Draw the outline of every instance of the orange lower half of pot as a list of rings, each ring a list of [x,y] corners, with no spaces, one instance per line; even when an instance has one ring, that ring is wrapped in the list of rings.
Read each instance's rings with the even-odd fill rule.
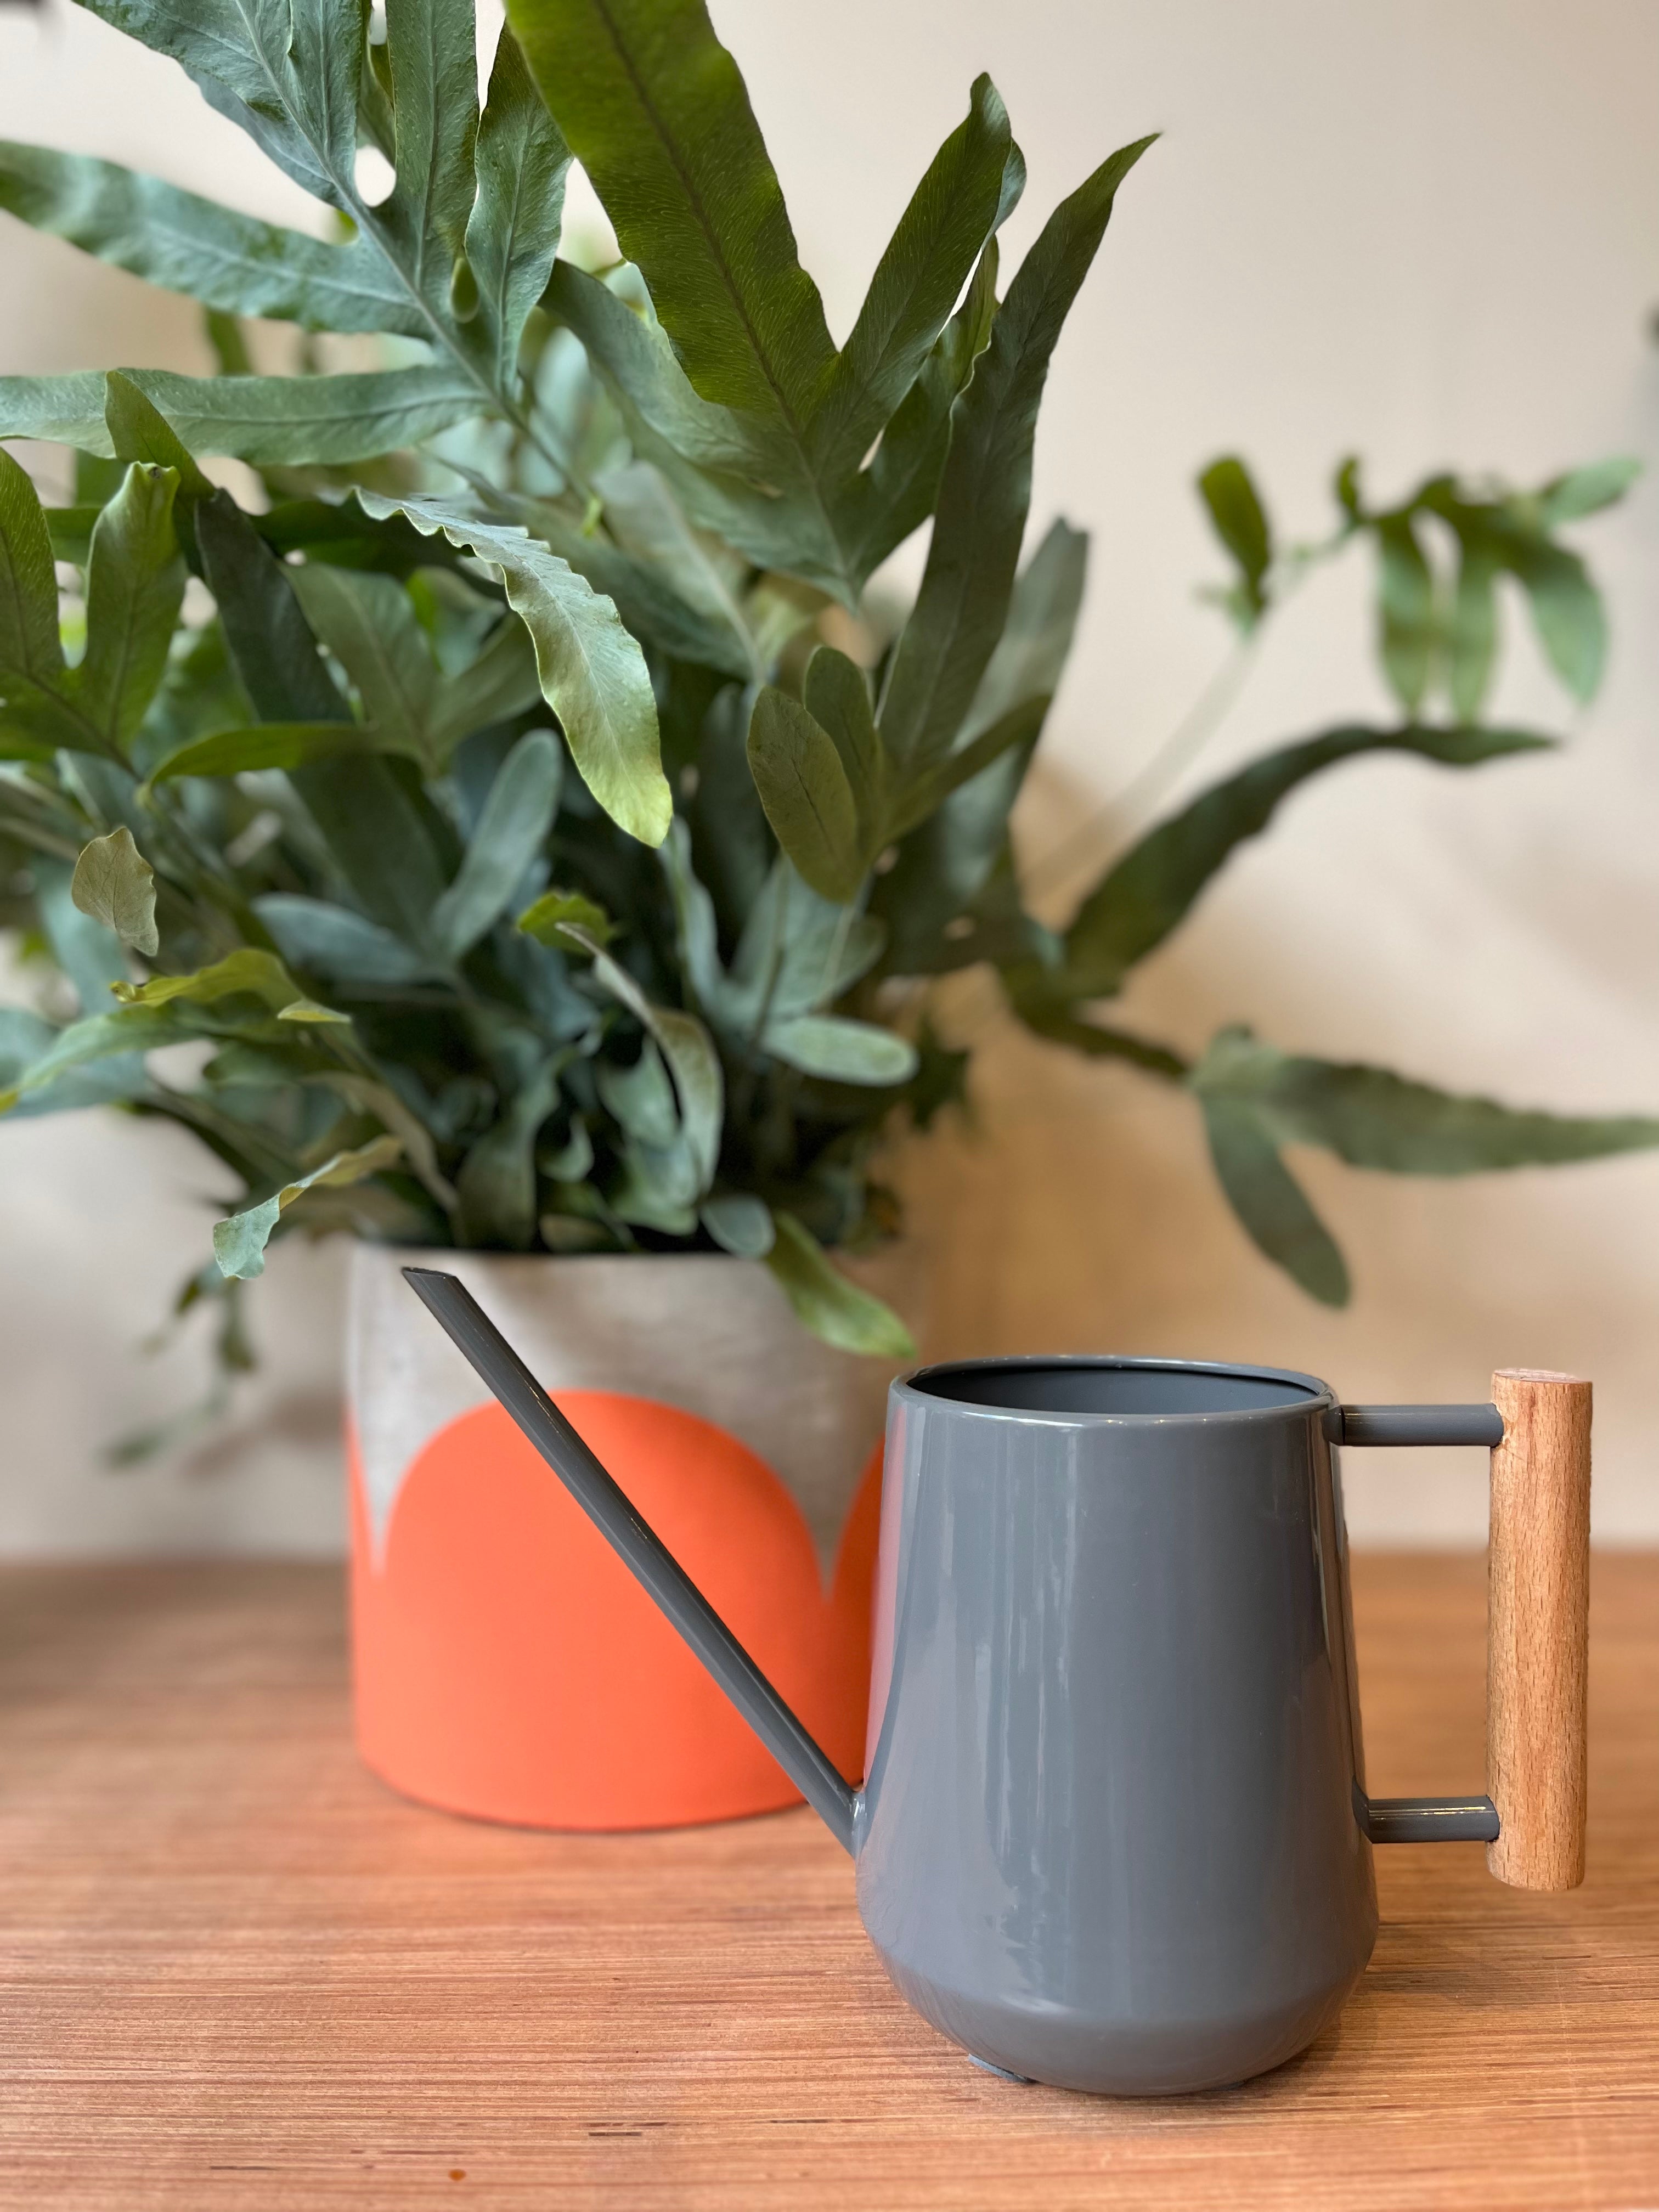
[[[501,1408],[492,1403],[462,1414],[428,1440],[404,1475],[380,1556],[375,1557],[356,1449],[352,1446],[354,1664],[358,1747],[370,1768],[404,1795],[449,1810],[504,1822],[574,1830],[627,1830],[697,1824],[769,1811],[799,1802],[794,1788]],[[849,1780],[861,1775],[882,1462],[878,1444],[859,1486],[827,1592],[802,1510],[771,1468],[725,1429],[676,1408],[620,1393],[574,1390],[557,1395],[562,1409]]]

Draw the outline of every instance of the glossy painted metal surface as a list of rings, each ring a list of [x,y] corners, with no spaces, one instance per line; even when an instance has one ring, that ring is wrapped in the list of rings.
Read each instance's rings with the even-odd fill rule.
[[[1494,1403],[1456,1406],[1412,1405],[1388,1406],[1345,1405],[1339,1409],[1340,1430],[1336,1441],[1350,1446],[1479,1445],[1492,1449],[1503,1442],[1504,1420]]]
[[[940,2029],[993,2064],[1059,2086],[1131,2094],[1195,2089],[1239,2080],[1291,2057],[1332,2018],[1368,1960],[1377,1925],[1369,1841],[1352,1801],[1363,1783],[1340,1514],[1323,1419],[1334,1401],[1315,1378],[1273,1372],[1096,1360],[993,1363],[925,1371],[892,1389],[869,1759],[856,1832],[860,1913],[897,1986]]]
[[[935,2025],[995,2071],[1097,2094],[1152,2094],[1224,2086],[1283,2063],[1333,2019],[1369,1959],[1376,1930],[1372,1843],[1491,1835],[1496,1821],[1489,1799],[1370,1801],[1365,1793],[1340,1492],[1332,1442],[1345,1436],[1345,1411],[1317,1378],[1281,1370],[1138,1359],[988,1360],[919,1370],[890,1390],[866,1780],[852,1790],[461,1286],[442,1273],[408,1270],[412,1285],[856,1858],[860,1912],[897,1988]],[[1486,1441],[1490,1408],[1413,1408],[1388,1441]],[[1381,1442],[1391,1408],[1367,1408],[1355,1429]]]

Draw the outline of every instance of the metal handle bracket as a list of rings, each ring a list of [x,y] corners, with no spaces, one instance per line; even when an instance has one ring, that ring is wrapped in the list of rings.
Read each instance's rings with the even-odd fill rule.
[[[1455,1405],[1344,1405],[1335,1409],[1326,1431],[1333,1443],[1352,1447],[1479,1446],[1493,1450],[1504,1440],[1504,1422],[1496,1403]],[[1356,1780],[1352,1791],[1355,1816],[1371,1844],[1466,1841],[1496,1842],[1501,1832],[1499,1815],[1490,1796],[1456,1797],[1369,1798]]]
[[[1348,1446],[1365,1447],[1449,1445],[1495,1448],[1504,1441],[1504,1420],[1495,1403],[1481,1405],[1345,1405],[1337,1409],[1339,1432],[1332,1440]]]
[[[1494,1842],[1501,1833],[1499,1816],[1491,1797],[1368,1799],[1355,1784],[1354,1791],[1355,1811],[1360,1825],[1372,1844],[1460,1841]]]

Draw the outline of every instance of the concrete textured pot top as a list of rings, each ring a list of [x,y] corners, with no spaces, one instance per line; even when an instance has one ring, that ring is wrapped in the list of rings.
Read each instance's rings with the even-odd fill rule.
[[[1261,1368],[1139,1359],[1006,1359],[923,1369],[890,1388],[864,1786],[853,1789],[459,1284],[411,1270],[410,1285],[855,1858],[860,1914],[896,1987],[934,2025],[997,2071],[1084,2091],[1155,2094],[1232,2083],[1293,2057],[1332,2021],[1369,1960],[1376,1929],[1372,1844],[1399,1840],[1486,1840],[1493,1872],[1525,1887],[1567,1887],[1583,1874],[1583,1616],[1571,1601],[1587,1568],[1589,1387],[1569,1377],[1500,1375],[1492,1403],[1447,1407],[1345,1407],[1316,1377]],[[1376,1801],[1365,1790],[1336,1447],[1346,1443],[1480,1443],[1493,1453],[1491,1796]]]
[[[872,1437],[879,1435],[890,1370],[833,1352],[799,1328],[763,1266],[716,1255],[586,1255],[578,1258],[436,1253],[413,1256],[447,1268],[485,1301],[504,1330],[531,1353],[548,1389],[653,1397],[726,1431],[775,1471],[801,1510],[824,1572],[830,1571]],[[474,1370],[419,1322],[401,1273],[408,1251],[363,1244],[353,1253],[349,1395],[371,1534],[382,1553],[398,1501],[423,1448],[450,1423],[494,1401]]]

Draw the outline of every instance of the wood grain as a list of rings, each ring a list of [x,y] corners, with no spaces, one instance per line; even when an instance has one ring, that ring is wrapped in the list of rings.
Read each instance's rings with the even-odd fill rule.
[[[1298,2061],[1243,2088],[1186,2100],[1118,2103],[1006,2084],[975,2069],[897,2000],[860,1934],[848,1861],[806,1811],[679,1834],[568,1838],[471,1824],[400,1802],[360,1769],[350,1747],[340,1577],[329,1569],[270,1565],[0,1571],[0,2205],[94,2212],[307,2212],[473,2203],[514,2212],[1068,2212],[1224,2203],[1230,2212],[1655,2206],[1659,2188],[1659,1559],[1601,1555],[1593,1568],[1589,1879],[1568,1896],[1523,1893],[1492,1881],[1474,1844],[1378,1851],[1382,1928],[1371,1967],[1336,2026]],[[1382,1793],[1467,1791],[1481,1771],[1485,1566],[1476,1555],[1355,1560],[1370,1786]]]
[[[1586,1712],[1592,1387],[1583,1379],[1534,1370],[1504,1370],[1493,1375],[1493,1400],[1504,1419],[1505,1436],[1491,1457],[1487,1726],[1487,1786],[1502,1822],[1501,1834],[1486,1850],[1488,1868],[1499,1880],[1519,1888],[1546,1891],[1570,1890],[1583,1881],[1585,1869]]]

